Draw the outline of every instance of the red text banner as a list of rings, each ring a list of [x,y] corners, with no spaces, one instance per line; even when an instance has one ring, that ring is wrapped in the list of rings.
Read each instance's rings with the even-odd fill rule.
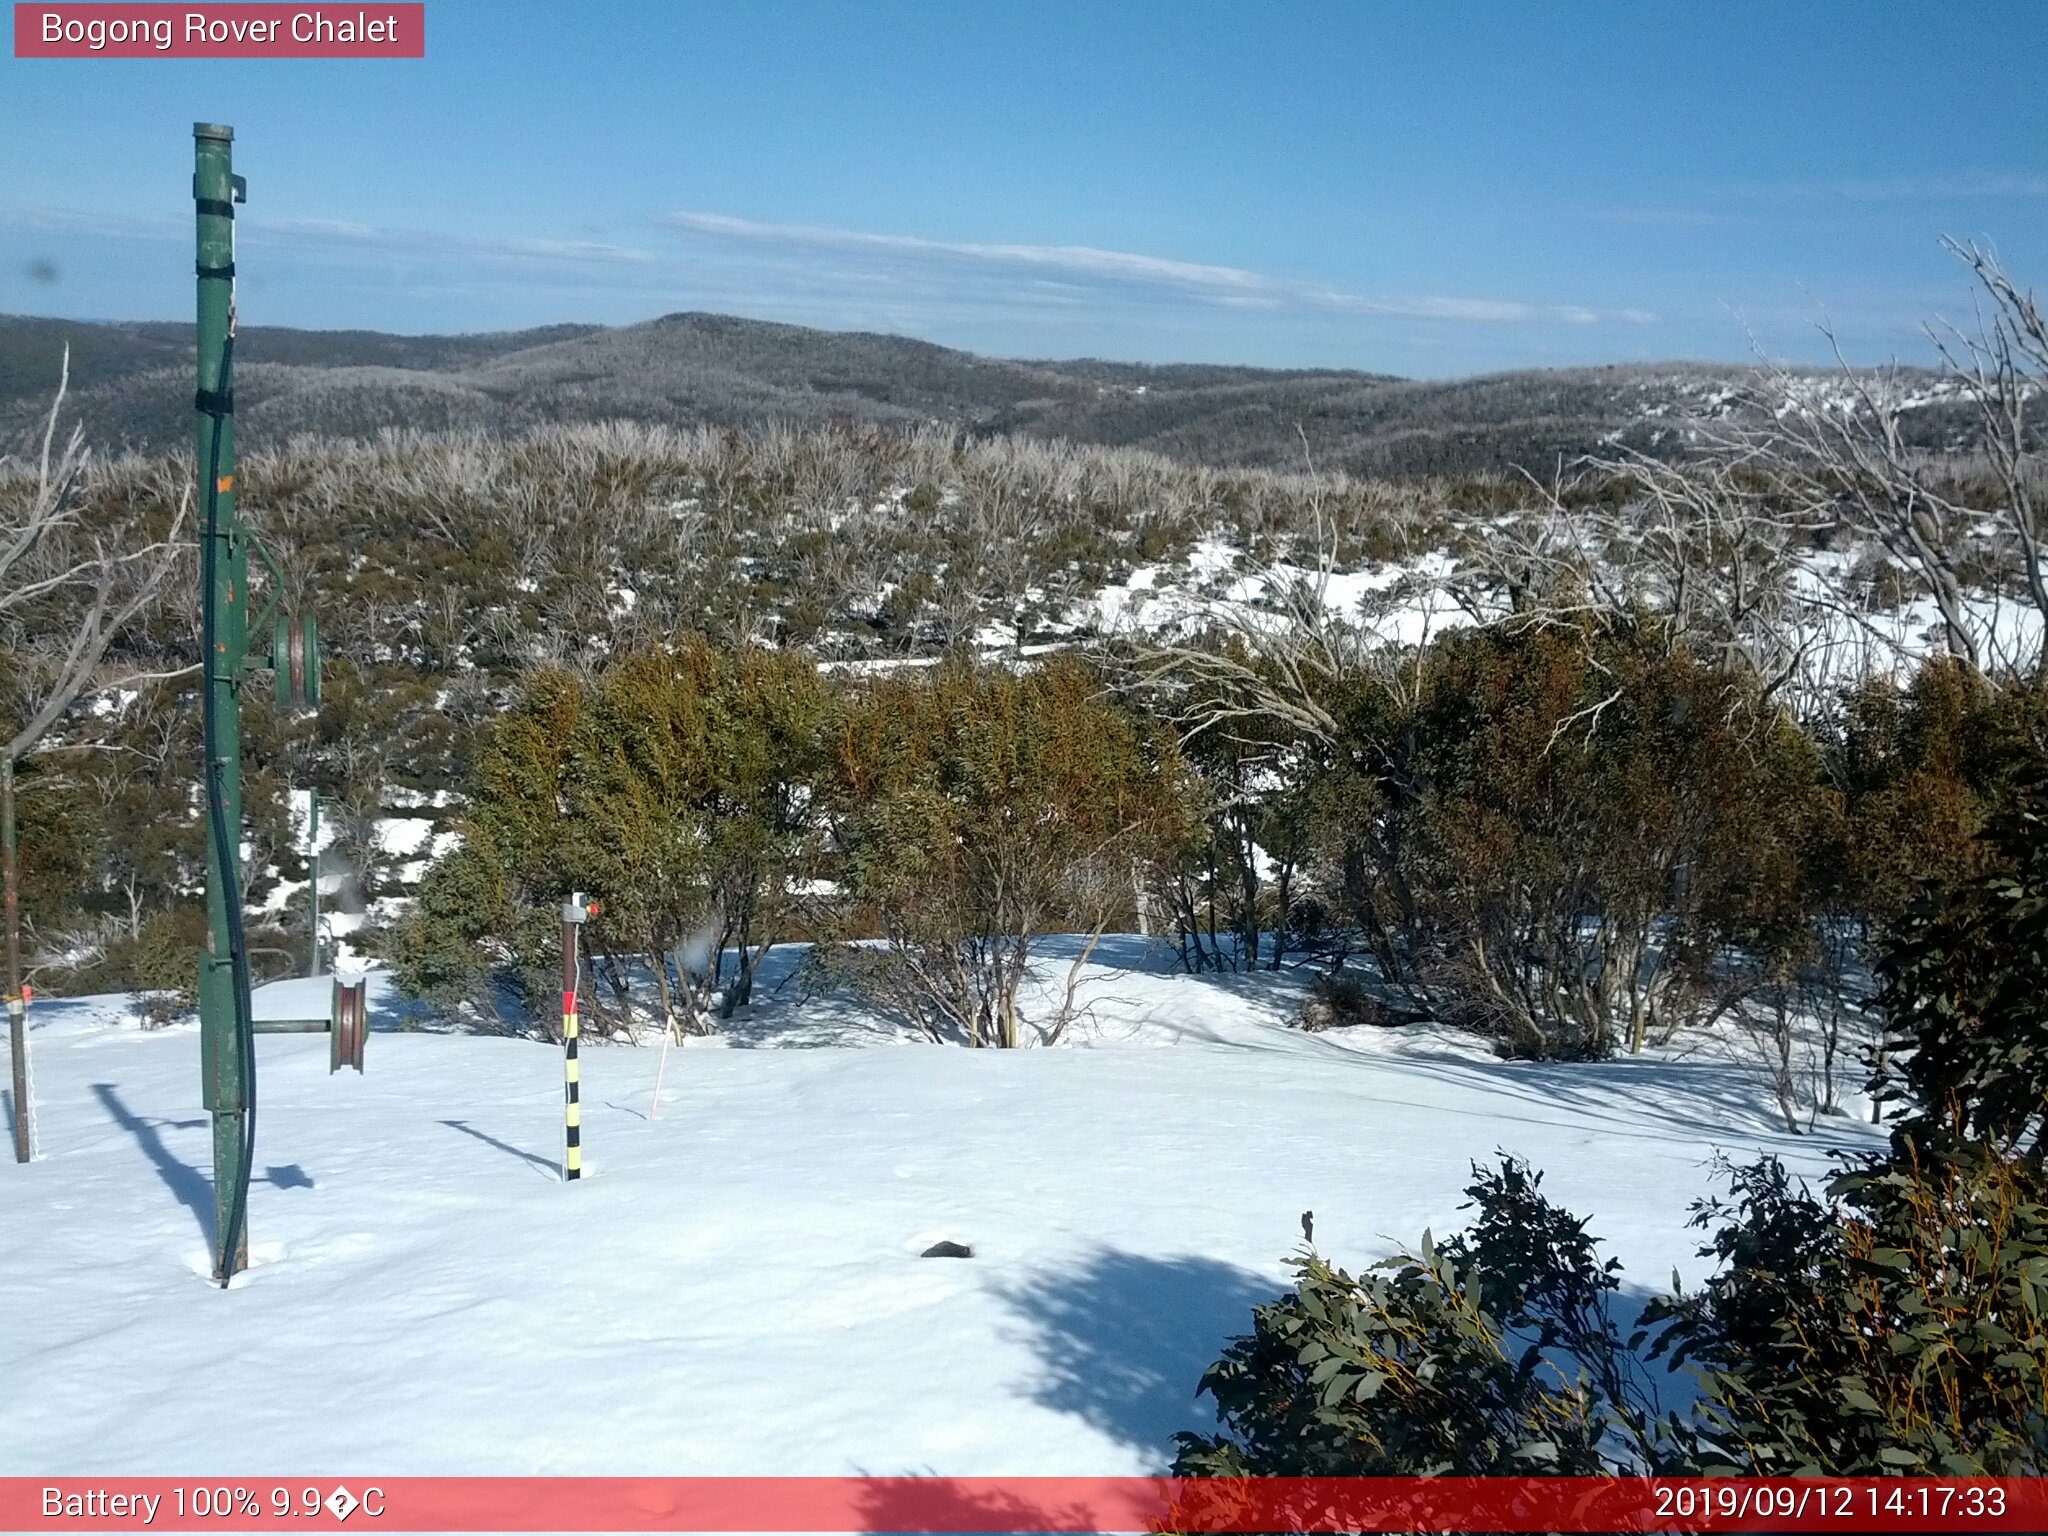
[[[17,58],[424,58],[425,49],[425,3],[268,3],[132,4],[95,0],[91,3],[14,4],[14,51]]]
[[[2048,1531],[2048,1479],[1401,1479],[941,1478],[665,1478],[277,1477],[232,1478],[0,1478],[0,1530],[499,1532],[1188,1532],[1855,1532]]]

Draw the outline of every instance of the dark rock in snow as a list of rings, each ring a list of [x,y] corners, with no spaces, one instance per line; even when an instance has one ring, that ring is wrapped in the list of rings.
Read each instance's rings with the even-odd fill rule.
[[[970,1246],[943,1240],[923,1251],[920,1257],[929,1258],[939,1257],[948,1258],[963,1258],[972,1257],[973,1251]]]

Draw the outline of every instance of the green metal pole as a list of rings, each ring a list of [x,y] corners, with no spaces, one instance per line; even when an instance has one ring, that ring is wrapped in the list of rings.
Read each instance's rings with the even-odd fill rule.
[[[212,1117],[217,1245],[225,1243],[247,1177],[244,1124],[253,1085],[245,1080],[233,938],[239,926],[230,910],[231,893],[238,893],[241,816],[239,688],[247,646],[247,548],[235,512],[231,347],[235,322],[232,128],[196,123],[194,194],[197,230],[197,469],[202,500],[210,498],[211,592],[202,594],[215,620],[206,641],[204,676],[213,725],[207,745],[210,794],[221,815],[208,814],[207,942],[199,967],[203,1100]],[[246,1211],[233,1253],[216,1252],[216,1278],[223,1280],[247,1266]]]

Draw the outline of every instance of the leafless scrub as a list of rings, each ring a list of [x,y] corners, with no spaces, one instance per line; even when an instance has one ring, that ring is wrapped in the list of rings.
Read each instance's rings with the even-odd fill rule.
[[[1340,614],[1330,601],[1330,583],[1339,566],[1336,529],[1325,507],[1327,486],[1312,478],[1299,485],[1308,499],[1305,538],[1289,540],[1290,553],[1308,562],[1303,566],[1276,559],[1251,561],[1243,579],[1253,594],[1246,599],[1219,599],[1207,604],[1195,632],[1179,638],[1139,638],[1123,669],[1127,684],[1175,722],[1188,739],[1210,731],[1265,740],[1276,726],[1285,736],[1333,744],[1339,728],[1328,707],[1332,693],[1346,676],[1384,671],[1390,648],[1366,616]]]
[[[110,486],[88,474],[87,452],[77,427],[58,445],[58,431],[69,380],[69,348],[32,467],[0,459],[0,654],[8,663],[0,681],[0,822],[8,831],[0,850],[0,917],[4,938],[17,1160],[25,1162],[32,1156],[27,1075],[19,873],[14,839],[16,764],[50,736],[82,694],[135,681],[146,669],[104,663],[117,637],[149,607],[178,560],[189,497],[182,496],[168,526],[153,528],[127,502],[104,494]]]
[[[189,487],[166,525],[155,522],[114,484],[89,473],[89,456],[77,428],[58,445],[58,431],[68,380],[68,353],[33,464],[0,458],[0,643],[11,662],[10,735],[0,739],[0,760],[12,765],[36,746],[87,688],[117,688],[141,672],[161,669],[103,665],[114,640],[152,604],[183,550]]]
[[[1636,454],[1580,463],[1569,481],[1527,482],[1532,509],[1495,527],[1445,585],[1472,619],[1513,629],[1549,626],[1596,632],[1627,626],[1649,635],[1667,651],[1681,650],[1754,682],[1766,701],[1789,689],[1816,698],[1842,679],[1839,598],[1808,566],[1814,539],[1834,524],[1811,508],[1789,507],[1758,451],[1720,460],[1675,464]],[[1627,489],[1620,501],[1596,493],[1610,485]]]
[[[914,910],[880,912],[881,945],[837,948],[821,962],[828,971],[911,1022],[931,1042],[1007,1048],[1057,1044],[1088,1008],[1083,999],[1088,967],[1109,925],[1129,908],[1128,857],[1108,854],[1085,858],[1071,869],[1055,870],[1033,850],[1020,846],[982,855],[977,878],[930,894]],[[1022,994],[1055,900],[1062,924],[1080,934],[1081,946],[1051,989],[1049,1009],[1027,1019]]]
[[[1935,389],[1965,404],[1975,421],[1975,439],[1967,455],[1927,447],[1917,414],[1931,394],[1926,380],[1896,368],[1860,370],[1845,364],[1826,384],[1779,366],[1763,366],[1743,418],[1702,428],[1698,452],[1663,474],[1663,482],[1715,514],[1741,512],[1743,500],[1730,494],[1730,477],[1745,475],[1765,486],[1777,520],[1789,532],[1836,528],[1873,543],[1932,600],[1945,652],[1972,670],[2001,677],[2035,677],[2043,665],[2041,638],[2048,621],[2048,573],[2043,570],[2041,429],[2029,414],[2048,386],[2048,325],[2033,297],[1982,247],[1948,242],[1978,280],[1980,305],[1975,329],[1929,328],[1946,368]],[[1830,614],[1837,639],[1846,625],[1885,638],[1867,612],[1822,590],[1805,599],[1808,612]],[[2009,605],[2025,611],[2026,622],[2012,622]],[[1781,637],[1771,651],[1792,650]]]
[[[1817,923],[1812,952],[1748,979],[1730,978],[1725,1009],[1740,1056],[1777,1109],[1789,1132],[1811,1131],[1821,1117],[1843,1114],[1841,1096],[1851,1074],[1867,1069],[1882,1034],[1866,1003],[1871,984],[1865,965],[1866,940],[1846,924]]]

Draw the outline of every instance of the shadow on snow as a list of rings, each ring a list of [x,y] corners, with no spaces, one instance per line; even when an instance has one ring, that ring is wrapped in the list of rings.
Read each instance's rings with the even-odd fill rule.
[[[1194,1398],[1200,1375],[1219,1357],[1225,1339],[1251,1330],[1253,1307],[1272,1301],[1286,1285],[1224,1262],[1195,1255],[1161,1257],[1101,1249],[1068,1270],[1039,1275],[1004,1292],[1043,1368],[1030,1393],[1041,1405],[1073,1415],[1164,1467],[1174,1432],[1205,1426],[1211,1416]]]

